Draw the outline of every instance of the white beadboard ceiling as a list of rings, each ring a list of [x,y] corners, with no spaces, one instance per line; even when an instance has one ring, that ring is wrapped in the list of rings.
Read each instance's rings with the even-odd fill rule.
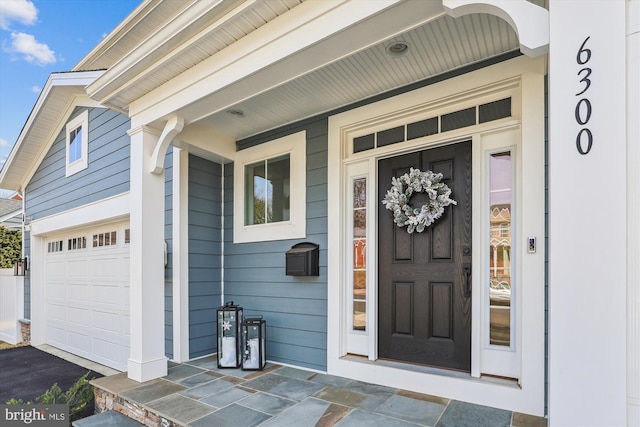
[[[201,106],[220,105],[220,101],[198,104],[199,126],[205,126],[236,140],[344,106],[371,96],[518,49],[519,45],[516,34],[506,22],[494,16],[477,14],[456,18],[442,16],[419,27],[332,63],[219,111],[202,111]],[[75,68],[109,68],[105,75],[114,75],[111,85],[94,89],[96,99],[123,111],[133,102],[215,55],[262,26],[287,13],[306,0],[278,0],[260,1],[226,0],[222,2],[194,2],[187,0],[173,0],[169,2],[147,0]],[[189,13],[194,14],[194,7],[201,11],[200,18],[186,22],[179,32],[162,37],[165,22],[177,22]],[[390,57],[384,49],[391,41],[406,41],[409,45],[409,52],[401,57]],[[127,63],[121,52],[149,51],[149,45],[164,41],[136,62]],[[241,110],[246,114],[241,118],[226,114],[229,109]],[[309,50],[296,53],[300,57],[309,54]],[[162,121],[152,125],[162,127]],[[188,114],[194,116],[193,108]]]
[[[375,95],[518,49],[518,39],[512,28],[504,21],[494,16],[478,14],[455,18],[444,16],[429,23],[319,69],[290,82],[233,106],[245,113],[244,117],[234,117],[224,112],[219,112],[203,119],[203,124],[238,140],[276,127],[338,108]],[[409,46],[409,52],[399,57],[393,57],[386,53],[386,46],[395,41],[405,41]]]

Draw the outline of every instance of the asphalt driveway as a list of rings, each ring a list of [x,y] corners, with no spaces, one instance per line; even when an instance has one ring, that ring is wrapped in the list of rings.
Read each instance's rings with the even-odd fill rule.
[[[14,398],[31,401],[42,394],[56,382],[64,392],[70,387],[82,376],[90,370],[30,346],[7,349],[0,351],[0,403],[4,404],[7,400]],[[91,371],[89,379],[102,377],[102,374]]]

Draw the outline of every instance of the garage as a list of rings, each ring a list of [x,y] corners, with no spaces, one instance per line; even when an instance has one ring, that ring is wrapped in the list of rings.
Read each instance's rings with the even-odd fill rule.
[[[47,344],[121,371],[126,371],[129,352],[129,222],[118,222],[47,236],[44,249],[45,253],[46,333]]]

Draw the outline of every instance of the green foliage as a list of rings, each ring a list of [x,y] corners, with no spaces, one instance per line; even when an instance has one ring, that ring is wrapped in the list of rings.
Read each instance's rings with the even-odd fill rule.
[[[93,387],[90,385],[88,376],[90,371],[78,379],[65,393],[56,383],[53,386],[40,396],[35,399],[35,402],[24,402],[23,400],[13,398],[5,403],[9,405],[16,404],[65,404],[69,406],[69,416],[71,421],[80,418],[88,409],[92,410],[93,398],[94,398]]]
[[[21,251],[22,239],[21,232],[17,230],[9,230],[5,227],[0,225],[0,268],[12,268],[15,260],[21,258]]]

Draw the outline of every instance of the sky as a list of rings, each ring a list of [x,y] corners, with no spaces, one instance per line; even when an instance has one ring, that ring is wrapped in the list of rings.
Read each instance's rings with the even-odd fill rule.
[[[70,70],[127,16],[140,4],[143,0],[0,0],[0,166],[5,162],[25,123],[50,73]],[[5,196],[1,189],[0,195]]]

